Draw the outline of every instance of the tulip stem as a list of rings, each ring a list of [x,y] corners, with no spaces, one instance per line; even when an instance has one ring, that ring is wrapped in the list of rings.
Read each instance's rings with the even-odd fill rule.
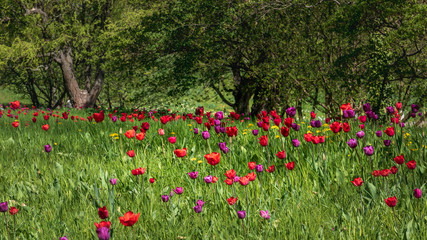
[[[242,226],[244,234],[245,235],[246,235],[245,230],[244,222],[242,218]]]
[[[8,238],[9,239],[11,239],[10,236],[8,225],[7,221],[6,212],[4,212],[5,224],[7,232]]]
[[[360,186],[359,188],[360,192],[360,196],[362,209],[362,213],[364,213],[364,207],[363,203],[362,190]]]
[[[14,224],[14,238],[12,239],[16,239],[16,215],[13,216]]]

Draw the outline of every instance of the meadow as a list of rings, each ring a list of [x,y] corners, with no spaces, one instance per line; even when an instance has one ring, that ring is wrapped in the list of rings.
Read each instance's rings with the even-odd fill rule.
[[[66,109],[56,110],[30,108],[13,103],[0,113],[0,212],[0,239],[61,239],[137,239],[396,239],[422,239],[427,236],[426,179],[426,145],[425,128],[410,124],[422,111],[416,104],[403,110],[399,104],[388,107],[386,116],[380,121],[366,103],[363,111],[355,112],[348,103],[341,106],[341,115],[331,119],[317,113],[305,114],[301,121],[295,118],[295,108],[288,108],[284,117],[274,112],[263,112],[258,115],[241,115],[231,112],[210,112],[199,109],[190,113],[171,110],[134,110],[123,112],[105,109],[73,110]],[[403,113],[416,115],[405,123],[399,121]],[[130,211],[138,215],[127,218],[122,217]]]

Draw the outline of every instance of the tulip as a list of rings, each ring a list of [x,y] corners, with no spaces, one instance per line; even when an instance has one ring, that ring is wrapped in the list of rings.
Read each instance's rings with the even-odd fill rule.
[[[385,132],[388,136],[392,137],[390,136],[394,136],[395,133],[394,128],[395,127],[388,127],[385,131],[384,129],[384,134]]]
[[[249,179],[245,176],[246,177],[242,177],[239,179],[239,183],[243,186],[245,186],[249,183]]]
[[[293,138],[292,143],[294,147],[299,147],[300,145],[300,141],[298,139],[294,139]]]
[[[226,143],[225,142],[221,142],[218,144],[220,149],[220,150],[224,151],[222,150],[226,147]]]
[[[253,172],[250,173],[245,176],[250,180],[248,181],[254,181],[256,178],[256,174]]]
[[[268,220],[269,218],[270,220],[270,215],[268,211],[265,211],[261,210],[260,213],[261,217]]]
[[[259,137],[259,141],[260,145],[264,147],[268,145],[268,137],[267,135],[263,135],[263,137],[262,135],[260,139]]]
[[[8,204],[6,200],[5,202],[0,202],[0,212],[7,212],[8,208]]]
[[[380,130],[376,132],[376,136],[378,137],[382,137],[382,130],[381,132]]]
[[[208,131],[203,131],[202,134],[203,139],[207,140],[208,139],[210,138],[210,135]]]
[[[236,171],[233,169],[229,170],[227,170],[225,174],[226,177],[230,179],[233,179],[236,175]]]
[[[184,149],[178,149],[174,150],[175,155],[179,158],[185,157],[187,153],[187,148],[182,148]]]
[[[221,126],[218,125],[214,127],[215,132],[218,134],[221,132]]]
[[[285,150],[279,152],[275,155],[280,159],[284,159],[286,156]]]
[[[168,202],[169,200],[169,195],[162,195],[161,197],[163,202]]]
[[[212,154],[208,154],[204,155],[204,156],[208,163],[209,164],[213,166],[217,165],[220,161],[220,153],[214,152],[210,153]]]
[[[386,204],[390,207],[392,207],[392,208],[396,206],[397,202],[397,198],[394,196],[395,197],[390,197],[386,199],[385,200]]]
[[[386,109],[389,114],[393,114],[395,111],[393,106],[389,106],[387,107],[386,108]]]
[[[108,240],[110,239],[110,235],[109,230],[107,227],[101,227],[103,228],[99,228],[96,230],[99,240]]]
[[[363,180],[360,178],[356,178],[352,181],[350,182],[352,182],[354,186],[360,187],[363,183]]]
[[[288,170],[293,170],[294,168],[295,162],[294,161],[292,162],[286,163],[285,165]]]
[[[416,168],[416,162],[413,160],[412,160],[407,163],[406,164],[408,168],[408,169],[412,170]]]
[[[101,208],[99,208],[98,213],[98,214],[100,218],[101,219],[105,219],[109,217],[109,214],[107,208],[106,210],[106,206],[105,206]]]
[[[193,207],[193,209],[196,213],[200,213],[202,210],[202,206],[197,205]]]
[[[363,131],[360,131],[356,133],[356,136],[359,138],[363,138],[365,134]]]
[[[49,129],[49,125],[47,124],[43,125],[42,124],[42,128],[44,131],[48,131]]]
[[[237,211],[237,215],[239,219],[244,219],[246,216],[246,212],[244,211]]]
[[[177,194],[180,195],[183,193],[183,187],[178,187],[172,190]]]
[[[113,178],[114,179],[110,179],[109,181],[111,185],[116,185],[117,181],[117,179]]]
[[[198,134],[199,131],[198,128],[194,128],[193,130],[194,134]]]
[[[96,223],[94,223],[97,229],[104,227],[107,227],[109,230],[111,226],[111,222],[109,221],[105,222],[107,221],[101,221],[99,224],[95,222]]]
[[[228,204],[230,205],[234,205],[237,201],[238,200],[237,197],[231,197],[227,199]]]
[[[199,199],[199,200],[196,201],[196,205],[199,206],[203,207],[202,206],[206,203],[205,202]]]
[[[209,183],[207,184],[212,183],[212,176],[211,175],[204,177],[204,179],[205,183]]]
[[[263,165],[257,165],[255,168],[256,171],[259,172],[263,172]]]
[[[422,193],[421,189],[417,188],[415,190],[414,188],[413,194],[415,198],[421,198],[422,197]]]
[[[132,158],[135,156],[135,151],[133,150],[131,150],[127,152],[127,155]]]
[[[67,236],[62,236],[64,237],[60,237],[59,240],[68,240]]]
[[[165,130],[160,128],[158,131],[158,134],[161,136],[165,135]]]
[[[176,137],[170,137],[169,136],[168,141],[172,144],[176,143]]]
[[[256,165],[256,163],[254,162],[249,162],[248,165],[249,169],[251,170],[255,169]]]
[[[45,152],[49,153],[53,150],[52,149],[51,145],[48,144],[44,146],[45,150]]]
[[[374,150],[373,146],[365,146],[364,148],[363,146],[364,153],[368,156],[369,156],[373,155],[374,151]]]
[[[149,181],[151,184],[155,182],[155,178],[150,178]]]
[[[347,142],[347,143],[350,148],[354,148],[357,147],[357,140],[353,138],[351,139]]]
[[[198,172],[197,171],[195,172],[189,172],[187,173],[191,179],[196,179],[198,176]]]
[[[403,154],[399,155],[401,156],[397,156],[392,159],[397,163],[397,164],[402,165],[405,161]]]
[[[117,120],[117,116],[114,116],[111,118],[112,122],[116,122]]]
[[[385,140],[383,141],[385,146],[389,146],[391,144],[391,140]]]
[[[257,136],[259,132],[259,130],[258,129],[254,129],[253,131],[252,129],[252,134],[255,136]]]
[[[124,216],[120,217],[119,218],[120,222],[125,226],[132,226],[138,221],[140,214],[140,213],[135,214],[131,211],[127,212],[126,212]]]
[[[215,113],[215,118],[219,120],[222,120],[224,117],[223,112],[221,111]]]
[[[398,172],[398,168],[396,166],[392,166],[390,169],[390,170],[392,174],[396,174]]]
[[[12,215],[16,215],[18,212],[20,210],[15,207],[11,207],[9,211],[10,214]]]

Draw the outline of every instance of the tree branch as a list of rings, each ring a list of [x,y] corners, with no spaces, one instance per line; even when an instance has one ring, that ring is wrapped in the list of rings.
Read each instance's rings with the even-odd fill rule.
[[[233,107],[236,105],[227,100],[220,90],[220,89],[215,86],[213,82],[211,85],[211,86],[219,96],[223,102],[230,106],[231,107],[235,108]]]

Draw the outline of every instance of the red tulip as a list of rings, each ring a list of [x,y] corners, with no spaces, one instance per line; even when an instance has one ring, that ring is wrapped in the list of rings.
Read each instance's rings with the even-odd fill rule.
[[[400,110],[402,107],[402,103],[401,102],[397,102],[395,106],[397,110]]]
[[[396,166],[392,166],[390,169],[390,170],[392,174],[396,174],[398,172],[398,168]]]
[[[311,142],[315,144],[321,143],[320,142],[320,138],[317,136],[312,136],[311,138]]]
[[[377,170],[374,170],[372,173],[373,176],[376,177],[380,176],[381,175],[381,171]]]
[[[104,227],[108,227],[106,228],[110,229],[111,223],[110,221],[106,222],[105,221],[101,221],[99,224],[95,222],[95,225],[97,229]]]
[[[333,133],[337,133],[341,131],[342,128],[340,123],[338,122],[334,122],[328,126],[330,127],[330,128]]]
[[[389,175],[391,172],[391,170],[389,169],[384,169],[380,171],[381,176],[385,177],[389,176]]]
[[[137,134],[135,135],[137,136],[135,136],[137,140],[142,141],[145,137],[145,132],[141,132]]]
[[[342,110],[353,110],[350,104],[351,103],[346,103],[348,104],[342,104],[340,108]]]
[[[273,121],[276,126],[279,126],[281,123],[281,118],[275,118]]]
[[[261,146],[265,146],[264,147],[268,145],[268,137],[267,135],[263,135],[263,137],[262,135],[260,139],[259,137],[259,142]]]
[[[384,129],[384,134],[385,132],[388,136],[392,137],[390,136],[394,136],[395,133],[394,128],[395,127],[388,127],[385,131]]]
[[[34,116],[32,119],[32,120],[34,124],[37,120]],[[0,113],[0,115],[1,115],[1,114]]]
[[[125,132],[125,136],[130,139],[134,137],[135,137],[135,130],[133,129],[131,130],[129,130]]]
[[[249,180],[250,181],[254,181],[256,179],[256,175],[255,172],[252,172],[246,175],[246,176]]]
[[[406,163],[406,164],[408,168],[408,169],[412,170],[416,168],[416,161],[412,160]]]
[[[229,205],[233,205],[237,202],[238,198],[236,197],[231,197],[227,199],[227,201]]]
[[[145,168],[139,167],[141,168],[139,168],[132,170],[132,174],[135,176],[139,175],[143,175],[145,172]]]
[[[249,162],[248,165],[249,169],[251,170],[255,169],[256,165],[256,163],[254,162]]]
[[[266,171],[270,173],[274,172],[275,171],[275,167],[276,166],[272,165],[271,166],[270,165]]]
[[[18,212],[20,210],[15,207],[11,207],[9,211],[10,214],[12,215],[16,215]]]
[[[350,125],[346,122],[345,122],[341,125],[343,125],[343,131],[345,132],[349,132],[350,130]]]
[[[227,178],[224,182],[228,185],[232,185],[233,183],[233,179]]]
[[[218,177],[214,176],[212,176],[212,183],[214,183],[218,181]]]
[[[220,161],[220,153],[214,152],[210,153],[212,154],[208,154],[204,155],[204,156],[208,163],[209,164],[213,166],[217,165]]]
[[[249,183],[249,179],[245,176],[246,177],[242,177],[239,179],[239,183],[243,186],[245,186]]]
[[[359,177],[360,178],[356,178],[352,181],[351,181],[354,185],[355,186],[359,187],[363,184],[363,180]]]
[[[172,144],[176,143],[176,137],[170,137],[169,136],[168,141]]]
[[[312,133],[307,133],[309,134],[304,134],[304,138],[306,142],[311,142],[313,137]]]
[[[12,126],[15,128],[17,128],[19,126],[19,122],[12,122]]]
[[[161,136],[165,135],[165,133],[164,129],[159,129],[158,132],[159,135]]]
[[[396,156],[394,159],[395,162],[400,165],[404,163],[405,161],[403,154],[399,155],[401,156]]]
[[[135,156],[135,151],[133,150],[131,150],[127,152],[127,155],[132,158]]]
[[[187,148],[182,148],[184,149],[178,149],[174,150],[175,155],[180,158],[185,157],[187,153]]]
[[[42,124],[42,128],[44,131],[48,131],[49,127],[49,125],[47,124],[43,125]]]
[[[390,197],[386,199],[385,200],[386,204],[390,207],[395,207],[397,203],[397,199],[396,196],[392,196],[394,197]]]
[[[288,170],[293,170],[294,168],[295,162],[294,161],[292,162],[286,163],[285,165]]]
[[[229,170],[227,170],[225,174],[226,177],[230,179],[234,178],[236,175],[236,171],[233,169]]]
[[[98,213],[98,214],[100,218],[101,219],[105,219],[109,217],[109,214],[107,208],[106,210],[106,206],[105,206],[101,208],[99,208]]]
[[[290,128],[294,120],[293,118],[288,118],[290,117],[286,118],[284,121],[284,124],[289,128]]]
[[[155,182],[155,178],[150,178],[149,181],[151,184]]]
[[[310,113],[311,119],[315,119],[316,117],[316,113],[314,112],[312,112]]]
[[[140,213],[135,214],[131,211],[128,212],[127,211],[123,217],[119,217],[120,222],[125,226],[131,226],[135,224],[137,222],[140,215]]]
[[[284,159],[286,156],[285,150],[282,151],[277,153],[276,156],[280,159]]]
[[[367,117],[365,116],[359,116],[358,118],[361,123],[365,123],[367,119]]]
[[[238,130],[236,126],[232,126],[234,127],[226,127],[226,133],[228,136],[229,137],[237,136],[237,132]]]
[[[325,136],[317,136],[319,137],[319,141],[320,143],[324,143],[325,141]]]
[[[94,113],[93,116],[94,119],[96,120],[94,121],[98,123],[103,121],[105,116],[104,115],[103,111],[99,112],[101,113]]]
[[[289,128],[288,128],[285,126],[284,125],[281,129],[281,134],[285,137],[287,137],[289,134]]]

